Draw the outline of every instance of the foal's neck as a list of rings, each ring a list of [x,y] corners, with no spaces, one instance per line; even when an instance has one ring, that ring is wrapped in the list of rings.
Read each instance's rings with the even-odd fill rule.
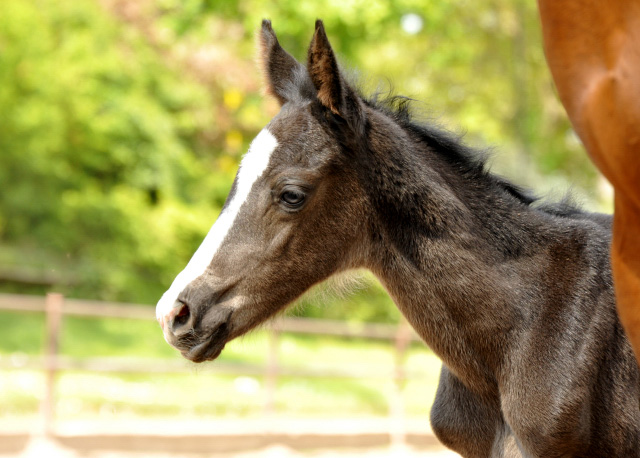
[[[395,136],[383,130],[372,135],[371,146],[378,149],[369,167],[376,178],[370,193],[375,214],[371,229],[373,243],[371,269],[379,278],[407,319],[426,342],[467,385],[480,393],[495,393],[497,377],[508,349],[508,335],[515,331],[528,311],[526,298],[549,261],[547,251],[552,245],[564,241],[551,215],[532,208],[503,182],[483,172],[455,165],[426,143],[412,139],[408,132]]]

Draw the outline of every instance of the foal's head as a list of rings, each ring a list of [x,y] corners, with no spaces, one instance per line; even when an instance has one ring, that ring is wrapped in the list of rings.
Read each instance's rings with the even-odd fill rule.
[[[263,21],[260,37],[262,65],[268,92],[279,101],[282,110],[255,138],[242,162],[222,212],[202,244],[157,305],[157,316],[167,341],[182,352],[186,358],[198,362],[216,358],[228,341],[248,331],[280,310],[312,286],[339,271],[362,266],[365,248],[363,242],[368,204],[358,180],[355,163],[358,149],[363,149],[366,105],[342,77],[322,24],[319,20],[308,51],[306,68],[281,48],[269,21]]]

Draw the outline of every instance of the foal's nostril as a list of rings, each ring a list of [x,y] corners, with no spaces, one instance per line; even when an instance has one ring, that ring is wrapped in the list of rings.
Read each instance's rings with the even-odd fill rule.
[[[172,326],[172,330],[176,331],[176,329],[181,327],[186,324],[189,320],[190,316],[190,310],[187,304],[182,303],[182,307],[178,311],[173,320]]]

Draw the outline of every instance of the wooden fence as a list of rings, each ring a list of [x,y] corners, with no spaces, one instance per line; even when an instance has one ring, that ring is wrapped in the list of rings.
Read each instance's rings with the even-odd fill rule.
[[[295,318],[281,318],[269,327],[269,354],[266,366],[219,362],[211,367],[212,372],[239,375],[264,375],[266,380],[265,413],[273,413],[277,380],[279,376],[369,378],[374,377],[393,378],[395,389],[390,402],[390,415],[395,425],[401,425],[404,418],[404,404],[402,400],[402,392],[405,380],[409,377],[404,364],[407,347],[412,340],[420,340],[405,320],[398,325],[349,323],[340,321]],[[112,303],[64,298],[61,294],[51,293],[45,297],[5,294],[0,294],[0,310],[10,310],[24,312],[40,312],[46,314],[45,341],[46,348],[42,358],[27,358],[20,362],[0,360],[0,369],[33,369],[44,370],[46,374],[46,387],[41,406],[42,430],[43,434],[53,434],[55,415],[55,387],[56,375],[59,371],[70,370],[122,373],[177,373],[190,371],[188,366],[178,360],[173,364],[167,361],[133,360],[121,361],[103,358],[75,359],[58,354],[62,315],[150,320],[155,320],[155,311],[153,307],[134,304]],[[297,369],[282,367],[279,362],[279,335],[284,332],[380,340],[394,343],[395,359],[393,372],[364,372],[360,370],[315,370],[311,368]],[[393,442],[403,442],[405,437],[401,426],[391,433]]]

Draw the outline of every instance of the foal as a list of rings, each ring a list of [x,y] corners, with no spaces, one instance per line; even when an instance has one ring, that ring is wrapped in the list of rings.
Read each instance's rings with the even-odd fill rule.
[[[242,162],[223,211],[199,249],[158,303],[157,315],[167,341],[194,362],[216,359],[226,343],[276,314],[313,285],[340,271],[366,267],[379,278],[404,316],[444,363],[431,416],[432,428],[442,442],[465,457],[639,456],[639,371],[615,311],[608,252],[611,231],[609,217],[585,213],[565,205],[539,206],[516,186],[488,172],[479,157],[445,133],[411,121],[407,111],[362,98],[343,78],[321,22],[317,22],[305,67],[281,48],[268,20],[263,22],[260,36],[262,66],[268,90],[281,104],[281,111],[254,140]]]

